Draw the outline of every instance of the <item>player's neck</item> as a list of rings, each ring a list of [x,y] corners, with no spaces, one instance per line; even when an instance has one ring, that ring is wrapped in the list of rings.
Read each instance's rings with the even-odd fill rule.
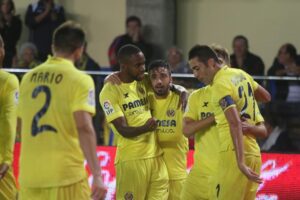
[[[154,92],[156,100],[157,99],[166,99],[168,96],[170,92],[170,90],[167,90],[169,91],[165,94],[161,95],[159,95]]]
[[[133,79],[129,76],[123,71],[121,71],[118,75],[120,79],[123,83],[131,83],[135,80]]]
[[[73,63],[75,63],[75,57],[71,54],[58,53],[54,53],[54,57],[62,58],[70,61]]]

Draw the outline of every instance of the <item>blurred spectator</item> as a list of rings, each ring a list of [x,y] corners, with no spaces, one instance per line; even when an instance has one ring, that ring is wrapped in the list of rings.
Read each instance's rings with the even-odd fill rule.
[[[140,19],[136,16],[131,16],[126,19],[126,33],[122,35],[116,37],[110,45],[108,50],[108,54],[110,65],[111,66],[113,71],[118,71],[119,67],[117,59],[117,54],[120,48],[125,45],[128,44],[133,44],[137,46],[141,49],[144,54],[146,58],[146,64],[150,62],[150,60],[152,57],[153,53],[153,49],[152,45],[147,43],[143,38],[142,33],[142,23]]]
[[[21,45],[19,52],[19,55],[16,63],[13,64],[14,67],[20,68],[31,69],[35,67],[41,63],[41,62],[37,60],[37,58],[38,52],[36,47],[33,43],[27,42]]]
[[[236,68],[240,68],[242,69],[251,75],[264,75],[264,64],[261,58],[258,56],[254,54],[249,51],[249,46],[248,41],[246,37],[241,35],[239,35],[234,38],[233,43],[233,52],[234,52],[230,57],[231,62],[231,66]]]
[[[12,63],[13,60],[16,55],[16,45],[20,37],[22,28],[22,23],[19,17],[15,15],[15,6],[13,1],[11,0],[1,0],[0,21],[0,33],[2,37],[5,44],[4,49],[5,47],[5,56],[4,61],[3,63],[4,67],[11,67]]]
[[[95,62],[90,56],[87,52],[87,42],[84,47],[84,51],[80,60],[76,63],[76,67],[81,70],[90,71],[97,71],[101,70],[101,68],[98,63]]]
[[[192,71],[187,62],[184,60],[182,50],[176,47],[172,47],[168,49],[167,54],[167,60],[171,67],[172,74],[173,73],[192,73]]]
[[[28,6],[25,18],[25,22],[29,29],[30,30],[29,41],[34,43],[37,47],[39,51],[39,60],[44,61],[46,60],[48,55],[51,54],[52,35],[55,29],[61,24],[65,21],[65,15],[64,8],[57,4],[55,4],[53,0],[40,0],[36,3],[33,3]]]
[[[215,44],[211,44],[210,47],[214,50],[218,57],[220,59],[228,66],[230,67],[231,63],[230,64],[230,59],[228,50],[224,47],[223,47],[220,45],[213,43]]]
[[[261,146],[261,150],[264,151],[271,151],[290,152],[295,151],[296,149],[293,145],[291,140],[289,137],[288,133],[283,127],[283,126],[278,124],[277,120],[273,116],[269,115],[265,116],[264,115],[266,130],[267,128],[268,137],[262,142]]]
[[[288,43],[283,45],[279,49],[277,57],[274,60],[273,64],[269,70],[268,71],[268,75],[275,76],[299,76],[300,74],[300,57],[298,56],[297,55],[297,51],[295,47],[291,44]],[[276,81],[275,84],[275,99],[278,100],[285,100],[289,102],[299,102],[300,100],[300,85],[299,81]]]

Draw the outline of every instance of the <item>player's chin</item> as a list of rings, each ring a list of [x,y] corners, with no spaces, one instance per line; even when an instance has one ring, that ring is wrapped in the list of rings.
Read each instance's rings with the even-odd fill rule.
[[[165,96],[167,92],[163,89],[155,89],[155,93],[159,96]]]
[[[141,74],[137,76],[136,79],[138,81],[142,81],[144,79],[145,75],[143,74]]]

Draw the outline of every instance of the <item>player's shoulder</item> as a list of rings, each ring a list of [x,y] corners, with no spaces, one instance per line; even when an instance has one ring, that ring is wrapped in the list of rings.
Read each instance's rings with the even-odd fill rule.
[[[75,68],[76,69],[72,70],[74,74],[74,78],[75,78],[81,81],[87,81],[91,82],[93,81],[92,77],[83,71],[81,71]],[[76,78],[77,77],[79,78]]]
[[[100,98],[103,97],[112,97],[112,93],[116,93],[118,90],[118,88],[116,84],[109,83],[105,83],[101,90],[100,94]]]
[[[16,75],[13,74],[5,71],[4,70],[0,70],[0,82],[3,82],[0,84],[7,85],[9,87],[18,87],[19,83],[18,78],[17,79]]]
[[[109,82],[107,84],[106,82],[103,86],[102,91],[105,90],[110,90],[117,89],[117,85]]]
[[[210,87],[212,86],[206,86],[195,90],[190,94],[189,98],[194,99],[202,98],[200,97],[206,94],[206,93],[210,91]]]

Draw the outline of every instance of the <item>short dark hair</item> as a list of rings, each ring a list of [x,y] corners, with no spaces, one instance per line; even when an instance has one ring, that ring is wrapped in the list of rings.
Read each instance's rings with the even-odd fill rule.
[[[81,26],[79,24],[72,21],[67,21],[59,26],[54,32],[53,37],[53,44],[56,51],[60,51],[66,53],[73,53],[76,49],[81,47],[84,45],[85,41],[85,33]]]
[[[170,76],[171,74],[171,68],[168,62],[164,60],[158,59],[159,60],[155,60],[151,62],[148,66],[148,73],[151,73],[149,72],[160,67],[167,69],[169,73]]]
[[[138,52],[142,52],[137,46],[130,44],[128,44],[123,46],[119,49],[117,57],[120,64],[123,63],[127,62],[130,58],[131,56],[140,53]]]
[[[244,40],[246,47],[246,48],[250,48],[249,47],[248,39],[244,36],[242,35],[238,35],[234,37],[232,45],[233,44],[234,44],[235,41],[240,39],[243,40]]]
[[[207,63],[209,59],[213,59],[218,63],[220,63],[220,60],[219,60],[217,55],[209,46],[205,45],[195,45],[189,52],[189,60],[190,60],[196,57],[200,60],[198,61],[205,63],[203,64],[207,64]]]
[[[289,43],[288,43],[284,45],[286,49],[286,53],[287,53],[294,59],[296,59],[297,55],[297,50],[294,45],[293,45]]]
[[[132,22],[137,22],[137,23],[140,28],[142,25],[141,19],[139,17],[132,15],[134,16],[129,16],[126,20],[126,25],[127,27],[129,23]]]

